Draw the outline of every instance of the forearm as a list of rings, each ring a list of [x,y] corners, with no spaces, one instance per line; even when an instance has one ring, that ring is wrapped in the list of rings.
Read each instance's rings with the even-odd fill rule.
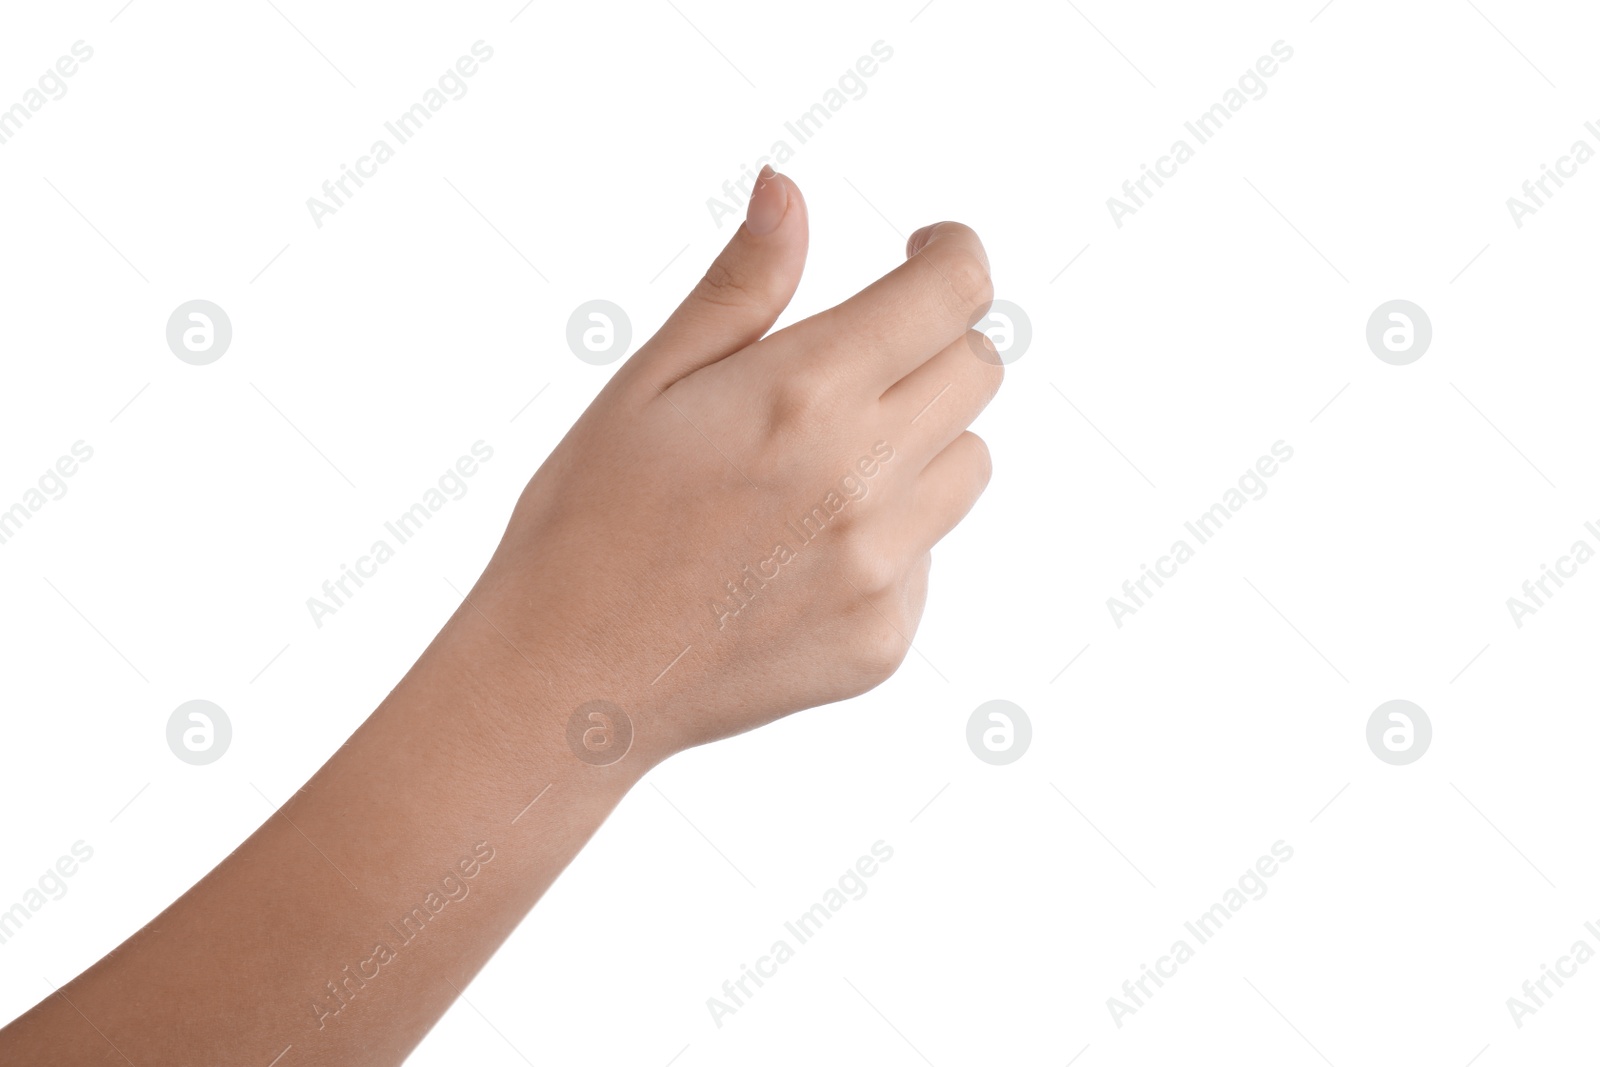
[[[607,767],[580,760],[567,744],[567,720],[576,705],[574,673],[547,660],[536,637],[497,630],[492,605],[465,606],[386,700],[310,781],[272,816],[231,856],[139,933],[0,1034],[0,1061],[20,1063],[268,1063],[292,1043],[294,1063],[393,1064],[411,1050],[569,862],[646,767],[643,749]]]
[[[1000,387],[1001,360],[986,336],[970,330],[993,297],[986,253],[969,228],[945,222],[912,233],[904,264],[838,307],[772,332],[799,281],[808,236],[804,202],[793,183],[764,169],[745,223],[669,321],[620,368],[527,486],[486,575],[406,678],[345,746],[230,858],[126,944],[0,1034],[3,1062],[272,1064],[292,1046],[294,1063],[393,1065],[415,1045],[641,775],[669,754],[752,729],[799,709],[853,697],[886,680],[906,655],[925,601],[932,546],[966,514],[990,477],[987,447],[965,428]]]

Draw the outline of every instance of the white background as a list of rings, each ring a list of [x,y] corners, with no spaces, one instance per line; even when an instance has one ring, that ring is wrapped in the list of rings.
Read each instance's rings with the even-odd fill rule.
[[[0,106],[10,106],[78,39],[95,55],[1,152],[0,507],[10,507],[78,439],[95,455],[0,553],[5,678],[0,908],[11,906],[80,838],[95,855],[0,953],[0,1016],[11,1018],[120,942],[224,857],[351,732],[426,644],[483,564],[524,481],[613,371],[572,357],[564,323],[582,300],[615,300],[645,339],[728,237],[705,206],[881,39],[894,55],[788,165],[811,206],[811,265],[785,322],[834,303],[893,266],[911,229],[945,217],[970,222],[987,241],[999,295],[1027,309],[1034,339],[976,429],[991,443],[997,473],[980,507],[941,548],[916,654],[878,691],[670,761],[634,792],[412,1059],[419,1064],[1017,1063],[1492,1064],[1573,1062],[1592,1051],[1600,963],[1589,964],[1519,1030],[1505,1003],[1600,919],[1600,868],[1593,855],[1593,649],[1600,566],[1586,567],[1519,630],[1505,603],[1597,521],[1593,254],[1600,162],[1587,166],[1519,230],[1505,203],[1600,118],[1586,5],[1352,0],[1208,4],[738,3],[339,5],[100,0],[86,5],[6,5],[0,17]],[[480,438],[496,450],[469,488],[319,630],[304,603]],[[717,1028],[705,1003],[880,839],[895,857],[747,1006]],[[1105,603],[1281,439],[1295,457],[1142,611],[1115,627]],[[304,205],[481,38],[495,58],[321,230]],[[1105,204],[1281,39],[1295,50],[1267,87],[1120,229]],[[1116,1027],[1106,1005],[1279,839],[1295,856],[1145,1007]],[[1372,309],[1395,297],[1416,301],[1433,320],[1433,346],[1409,367],[1379,362],[1363,337]],[[165,747],[168,714],[195,697],[226,708],[235,736],[221,762],[192,768]],[[235,338],[221,361],[194,368],[166,349],[166,317],[195,297],[226,308]],[[966,748],[967,716],[994,697],[1025,707],[1035,736],[1021,761],[992,768]],[[1422,760],[1395,768],[1367,750],[1367,716],[1394,697],[1426,708],[1435,738]]]

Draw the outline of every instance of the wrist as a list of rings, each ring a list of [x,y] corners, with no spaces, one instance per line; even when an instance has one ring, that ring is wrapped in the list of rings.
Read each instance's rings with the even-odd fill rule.
[[[638,682],[621,651],[584,641],[574,628],[561,625],[559,612],[546,613],[537,628],[528,626],[520,614],[498,609],[492,597],[473,592],[420,658],[401,686],[453,695],[452,730],[477,740],[478,755],[524,786],[536,779],[563,789],[592,790],[618,799],[651,769],[678,749],[666,733],[659,700],[667,692],[652,693],[648,678]]]

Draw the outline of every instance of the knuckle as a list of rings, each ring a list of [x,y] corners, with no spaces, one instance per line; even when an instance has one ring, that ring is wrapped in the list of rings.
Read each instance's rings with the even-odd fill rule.
[[[971,431],[964,431],[963,438],[970,453],[975,482],[979,492],[986,488],[992,478],[993,470],[992,456],[985,440]]]
[[[898,628],[873,613],[872,618],[875,624],[864,626],[857,636],[855,657],[857,668],[871,685],[880,684],[894,674],[903,662],[909,650],[909,644]]]
[[[986,312],[993,300],[994,292],[992,281],[987,263],[971,251],[964,250],[937,258],[936,264],[950,291],[950,300],[955,310],[964,315],[968,324],[978,321]]]
[[[829,514],[828,526],[839,536],[853,542],[859,538],[862,524],[863,510],[848,497],[841,493],[836,484],[827,488],[817,499],[817,503],[813,505],[813,514],[819,509]]]
[[[845,543],[842,567],[847,582],[858,592],[870,596],[890,589],[900,578],[900,568],[890,555],[880,549],[867,538],[858,536]],[[873,618],[877,617],[868,604],[861,607]]]
[[[827,369],[816,363],[801,363],[787,369],[773,380],[770,399],[770,416],[774,432],[781,435],[820,424],[832,403],[834,382]]]
[[[971,351],[978,356],[977,367],[973,372],[979,379],[987,399],[992,399],[999,389],[1005,377],[1005,364],[992,339],[986,334],[975,329],[969,329],[966,340]]]
[[[742,307],[751,303],[756,296],[751,287],[719,259],[711,263],[697,287],[697,293],[700,299],[712,305],[722,307]]]

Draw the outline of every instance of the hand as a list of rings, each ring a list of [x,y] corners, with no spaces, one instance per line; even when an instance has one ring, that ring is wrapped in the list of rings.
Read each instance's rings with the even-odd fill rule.
[[[292,1046],[296,1062],[388,1066],[405,1057],[646,770],[675,751],[742,731],[801,708],[859,694],[887,678],[904,658],[924,604],[930,549],[970,508],[990,476],[985,445],[965,428],[995,393],[1002,373],[992,344],[969,329],[991,301],[986,258],[971,230],[945,222],[912,235],[906,263],[838,307],[765,337],[797,286],[806,250],[806,207],[791,181],[769,174],[753,197],[747,221],[684,304],[615,376],[530,482],[486,571],[434,643],[357,732],[238,849],[139,933],[0,1032],[0,1059],[9,1062],[265,1062]],[[598,699],[622,708],[632,737],[590,760],[583,705]],[[233,980],[239,959],[251,961],[249,987]],[[394,925],[400,915],[424,931],[414,937]]]
[[[904,659],[924,606],[932,547],[967,513],[989,480],[990,460],[984,441],[965,429],[1000,386],[1003,369],[990,341],[972,330],[993,298],[986,255],[974,232],[954,222],[925,227],[910,236],[906,262],[841,305],[768,335],[798,285],[807,249],[807,212],[797,186],[766,168],[738,233],[665,326],[624,365],[531,480],[471,601],[526,661],[509,660],[521,684],[552,689],[558,714],[595,698],[614,702],[628,713],[645,767],[681,749],[753,728],[793,711],[857,695],[886,680]]]

